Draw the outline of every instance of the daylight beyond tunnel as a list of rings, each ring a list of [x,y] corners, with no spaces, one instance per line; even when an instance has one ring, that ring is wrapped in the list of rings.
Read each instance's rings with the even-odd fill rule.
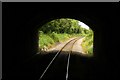
[[[39,51],[41,52],[48,53],[51,51],[56,51],[54,50],[58,51],[61,50],[64,45],[71,40],[75,38],[79,38],[74,44],[73,48],[72,46],[72,51],[75,52],[80,52],[77,54],[83,54],[91,56],[93,56],[93,40],[94,34],[91,28],[84,23],[80,21],[74,19],[66,18],[62,18],[60,19],[56,19],[49,22],[48,22],[42,26],[39,26],[38,34],[39,38],[39,42],[38,43],[39,47]],[[66,50],[68,49],[64,50],[64,51],[68,51]]]

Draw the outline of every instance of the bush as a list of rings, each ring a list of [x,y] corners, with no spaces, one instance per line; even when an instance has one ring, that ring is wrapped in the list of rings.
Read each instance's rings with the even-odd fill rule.
[[[54,44],[54,40],[52,38],[45,34],[40,34],[39,39],[39,47],[42,48],[45,46],[50,46],[48,45]]]
[[[47,34],[56,42],[59,42],[59,37],[58,39],[57,33],[53,32],[51,34]]]
[[[40,32],[39,35],[39,46],[41,50],[44,46],[48,47],[56,43],[57,42],[66,41],[64,40],[69,39],[69,34],[64,33],[60,34],[56,34],[58,33],[53,32],[49,34],[45,34],[42,32]]]
[[[81,44],[84,52],[90,54],[88,55],[93,55],[93,34],[91,32],[90,34],[86,34],[84,39],[83,40],[82,44]]]

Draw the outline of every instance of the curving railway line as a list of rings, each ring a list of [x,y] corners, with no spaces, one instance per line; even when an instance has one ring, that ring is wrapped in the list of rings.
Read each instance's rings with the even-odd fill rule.
[[[76,46],[77,41],[83,37],[78,37],[80,38],[75,38],[69,41],[59,50],[51,52],[48,54],[38,54],[34,55],[34,56],[23,63],[22,63],[15,67],[17,69],[14,69],[13,74],[9,74],[13,76],[14,76],[14,79],[13,78],[13,77],[11,78],[12,80],[18,80],[19,77],[19,80],[50,80],[89,80],[89,79],[93,80],[94,76],[93,73],[94,75],[92,68],[93,70],[93,63],[91,59],[86,57],[83,57],[79,55],[74,50],[74,46]]]
[[[50,79],[55,76],[58,77],[56,76],[60,77],[64,77],[66,79],[64,80],[68,80],[69,74],[69,68],[70,54],[72,53],[72,49],[74,45],[75,42],[81,38],[76,38],[74,39],[73,39],[68,42],[63,46],[61,50],[58,51],[48,65],[44,71],[41,75],[39,79],[39,80],[43,80]],[[61,66],[61,69],[57,68],[57,66]]]

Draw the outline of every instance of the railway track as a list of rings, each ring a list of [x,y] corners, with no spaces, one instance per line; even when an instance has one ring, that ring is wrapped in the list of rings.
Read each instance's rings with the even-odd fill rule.
[[[48,65],[43,72],[38,80],[46,80],[51,78],[52,77],[56,77],[58,78],[61,77],[59,78],[64,77],[64,80],[68,80],[69,74],[68,75],[69,71],[69,67],[70,55],[72,53],[72,49],[76,41],[80,39],[81,38],[75,38],[71,40],[64,45],[61,49],[61,50],[58,51],[52,59]],[[60,67],[57,67],[58,66]]]

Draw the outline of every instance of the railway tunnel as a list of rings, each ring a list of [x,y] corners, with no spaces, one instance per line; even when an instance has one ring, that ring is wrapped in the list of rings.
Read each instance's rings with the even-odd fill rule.
[[[64,3],[62,9],[60,8],[62,7],[57,7],[58,9],[59,10],[54,9],[54,7],[59,5],[53,4],[55,5],[53,6],[49,4],[51,7],[47,7],[41,8],[41,6],[39,6],[39,4],[43,6],[45,6],[41,3],[37,4],[36,8],[32,6],[36,5],[36,4],[32,5],[33,4],[28,4],[29,7],[26,7],[23,3],[23,8],[19,2],[18,5],[17,5],[13,3],[10,4],[6,3],[5,2],[3,6],[9,6],[3,8],[4,17],[3,19],[4,41],[3,52],[4,60],[3,58],[5,68],[4,69],[4,73],[3,78],[9,78],[14,79],[18,78],[18,77],[22,79],[26,77],[24,76],[28,76],[26,78],[32,79],[29,75],[25,74],[21,76],[19,75],[25,72],[21,69],[22,65],[25,61],[25,60],[30,58],[38,52],[38,39],[39,41],[38,34],[38,28],[36,25],[40,24],[41,26],[47,22],[51,21],[51,20],[60,18],[64,17],[68,17],[70,18],[79,20],[84,22],[91,27],[94,32],[94,58],[91,59],[93,60],[88,60],[81,57],[83,61],[83,64],[86,61],[93,63],[92,66],[94,69],[93,68],[89,71],[93,72],[90,76],[88,75],[89,79],[95,80],[99,78],[102,79],[103,77],[107,79],[110,77],[109,76],[105,74],[107,73],[110,75],[111,72],[109,70],[113,67],[108,67],[110,68],[107,67],[113,63],[113,61],[109,63],[109,58],[110,60],[112,53],[115,51],[111,51],[111,53],[108,48],[109,43],[107,43],[111,41],[115,41],[115,40],[110,38],[110,37],[114,37],[112,35],[110,36],[107,32],[106,34],[107,27],[105,26],[111,26],[113,25],[110,19],[114,19],[115,18],[111,17],[111,14],[106,14],[108,13],[112,13],[111,10],[112,9],[115,13],[116,7],[115,10],[113,6],[112,6],[109,8],[105,7],[105,5],[102,5],[106,8],[100,7],[99,8],[100,4],[96,5],[95,3],[94,5],[82,4],[80,5],[87,6],[87,7],[78,8],[79,4],[77,4],[77,7],[70,7],[72,5],[68,3],[69,9]],[[53,12],[49,12],[49,16],[47,10],[52,8],[55,11]],[[35,69],[35,68],[38,69],[38,67],[31,66],[34,68],[34,69],[30,68],[31,69],[30,73],[33,69],[33,73]],[[100,9],[107,13],[102,14],[101,13]],[[78,13],[71,12],[71,9],[72,9]],[[113,74],[110,78],[114,78],[114,76]],[[88,79],[83,77],[83,79],[81,78],[83,80]],[[61,11],[63,8],[64,12],[61,12]],[[11,35],[12,36],[8,37],[8,32],[10,36]],[[93,6],[97,6],[97,10],[95,7]],[[77,11],[80,9],[81,9],[81,11]],[[111,30],[107,31],[108,32],[112,31]],[[24,72],[19,72],[20,70]],[[9,43],[8,40],[7,40],[9,37]],[[47,57],[44,59],[48,59]],[[109,41],[108,41],[108,39],[111,40]],[[6,23],[7,20],[7,25]],[[7,47],[7,51],[6,49]],[[109,52],[109,56],[108,54]],[[6,55],[7,53],[7,57]],[[17,71],[18,69],[18,73]]]
[[[81,21],[73,19],[67,18],[63,18],[59,19],[56,19],[49,22],[48,22],[42,26],[37,25],[39,26],[37,27],[41,27],[38,30],[38,38],[39,36],[38,45],[38,49],[39,47],[38,53],[45,53],[45,54],[50,52],[53,51],[58,51],[63,48],[65,44],[71,40],[77,37],[79,39],[73,44],[75,45],[70,45],[68,46],[72,46],[72,50],[71,50],[74,55],[73,51],[74,52],[79,53],[79,55],[83,55],[85,56],[89,55],[94,56],[93,49],[94,43],[93,41],[94,37],[94,33],[92,29],[87,25]],[[64,49],[64,51],[69,51],[69,49]]]
[[[69,80],[76,79],[80,79],[84,80],[86,79],[90,79],[91,76],[91,79],[95,78],[93,77],[95,76],[90,74],[94,74],[95,73],[90,70],[94,70],[94,69],[90,67],[88,69],[87,65],[88,66],[95,64],[92,62],[92,58],[89,59],[89,58],[78,56],[80,57],[76,57],[79,55],[71,55],[70,66],[69,70],[70,70],[68,74],[69,76],[68,80],[69,78]],[[51,66],[50,69],[46,70],[45,68],[42,69],[45,69],[46,72],[44,73],[44,71],[45,70],[40,70],[42,71],[41,73],[39,76],[42,75],[43,79],[44,80],[55,79],[57,80],[58,77],[62,77],[59,79],[64,79],[66,74],[65,75],[66,69],[64,65],[68,64],[67,63],[66,61],[68,60],[64,57],[63,56],[59,58],[59,55],[57,55],[59,59],[56,58],[54,62],[51,62],[53,63],[49,65],[52,65],[53,64],[52,68]],[[53,16],[51,19],[51,17],[47,20],[49,21],[61,18],[62,16],[58,17],[53,18]],[[51,55],[53,58],[53,59],[51,58],[52,61],[54,58],[55,55],[56,57],[56,53],[52,52],[54,53],[51,53]],[[37,38],[37,43],[39,40],[39,34],[36,34],[37,36],[38,37],[34,36]],[[65,53],[67,53],[67,51],[63,51],[60,53],[62,53],[61,55]],[[95,26],[94,23],[91,22],[91,26]],[[59,69],[60,64],[64,64],[63,66],[61,65],[61,69]],[[79,65],[79,61],[81,62],[82,60],[82,65]],[[48,61],[46,66],[48,69],[47,65],[49,64]],[[85,20],[85,15],[84,18],[82,14],[83,19]],[[90,77],[85,77],[85,75],[87,76],[89,75]],[[88,19],[88,22],[86,21],[87,23],[90,22]],[[39,29],[39,27],[36,28],[38,29],[37,32]],[[40,47],[38,46],[37,46],[37,49]],[[42,73],[43,72],[44,74],[44,77]],[[45,23],[48,21],[43,22]],[[38,45],[38,43],[35,44]],[[38,49],[37,51],[39,52],[39,51]],[[41,26],[43,25],[42,23]],[[65,56],[67,57],[66,54]],[[78,69],[81,68],[80,70]],[[57,77],[52,77],[55,76]],[[71,18],[73,18],[72,16]],[[95,54],[94,55],[95,57]],[[78,67],[75,67],[76,66]],[[65,74],[62,74],[63,73]]]

